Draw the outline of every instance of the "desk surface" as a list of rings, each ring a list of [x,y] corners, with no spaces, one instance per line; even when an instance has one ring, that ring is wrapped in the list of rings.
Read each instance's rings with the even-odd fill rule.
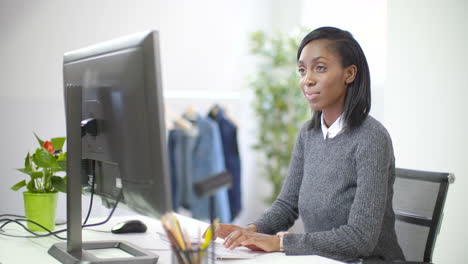
[[[142,216],[129,216],[125,217],[116,217],[111,219],[106,225],[98,226],[93,229],[83,229],[83,241],[110,240],[120,240],[127,241],[159,255],[158,264],[171,264],[171,252],[168,243],[159,238],[158,232],[163,232],[162,226],[158,220]],[[54,237],[36,238],[17,238],[0,236],[0,264],[7,264],[36,263],[60,263],[46,252],[55,243],[63,241]],[[318,256],[287,256],[283,253],[277,253],[268,253],[257,256],[253,259],[235,260],[217,260],[216,263],[233,263],[237,264],[254,263],[303,263],[332,264],[343,263]],[[128,234],[118,235],[107,232],[99,232],[102,231],[108,231],[111,227],[120,222],[131,219],[139,219],[145,222],[148,227],[148,232],[141,234]],[[203,231],[208,225],[205,223],[183,216],[178,216],[182,226],[186,228],[190,234],[197,235],[199,227]],[[14,224],[3,227],[8,234],[17,235],[30,235],[20,227]],[[98,220],[92,220],[91,219],[90,224]],[[67,235],[64,232],[62,236]]]

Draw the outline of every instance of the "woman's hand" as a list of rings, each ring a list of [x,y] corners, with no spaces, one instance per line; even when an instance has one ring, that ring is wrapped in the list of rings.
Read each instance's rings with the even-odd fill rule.
[[[280,238],[275,235],[268,235],[254,232],[245,230],[235,230],[228,235],[225,239],[224,244],[226,248],[233,249],[240,246],[244,246],[249,248],[253,250],[262,250],[266,252],[272,252],[280,250]]]
[[[224,239],[233,232],[238,230],[242,230],[256,232],[257,230],[256,226],[255,225],[251,225],[244,227],[239,226],[231,224],[219,224],[215,226],[215,235],[213,239],[215,239],[219,237]],[[206,230],[203,235],[203,239],[205,237],[207,230]],[[211,225],[210,227],[207,228],[211,228]]]
[[[238,230],[242,230],[244,228],[239,226],[231,224],[219,224],[215,231],[215,236],[218,237],[225,239],[225,238],[233,232]]]

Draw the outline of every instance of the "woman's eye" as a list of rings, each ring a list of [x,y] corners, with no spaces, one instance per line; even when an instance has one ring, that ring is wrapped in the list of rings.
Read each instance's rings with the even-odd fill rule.
[[[305,73],[305,69],[303,68],[299,68],[298,71],[300,74],[304,74]]]
[[[316,65],[316,70],[319,72],[324,72],[327,68],[324,66],[318,65],[317,67]]]

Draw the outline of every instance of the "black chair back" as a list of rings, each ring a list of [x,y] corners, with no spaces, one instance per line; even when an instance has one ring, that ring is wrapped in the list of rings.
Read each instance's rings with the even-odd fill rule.
[[[395,227],[398,241],[402,249],[407,261],[432,262],[432,255],[437,235],[439,231],[442,220],[444,206],[449,184],[454,182],[455,176],[449,173],[444,173],[410,170],[397,168],[394,187],[393,206],[395,212],[396,220]]]

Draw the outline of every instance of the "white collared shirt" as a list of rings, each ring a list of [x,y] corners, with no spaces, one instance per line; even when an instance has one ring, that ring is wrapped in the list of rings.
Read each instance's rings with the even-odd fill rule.
[[[324,139],[326,140],[328,138],[333,138],[343,131],[343,112],[335,121],[330,127],[327,127],[325,123],[323,117],[323,113],[321,116],[321,127]]]

